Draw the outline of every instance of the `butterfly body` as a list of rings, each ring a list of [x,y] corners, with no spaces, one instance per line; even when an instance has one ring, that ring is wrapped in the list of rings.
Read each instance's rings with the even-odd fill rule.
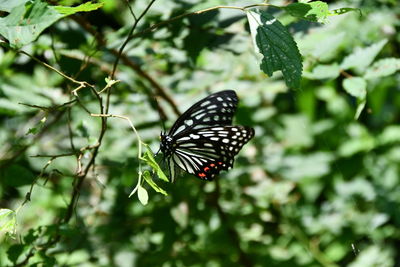
[[[234,156],[240,151],[241,147],[251,139],[254,135],[254,129],[244,126],[232,126],[232,121],[236,108],[238,100],[236,94],[233,90],[226,90],[211,95],[199,101],[190,108],[182,115],[178,119],[171,128],[167,135],[165,132],[160,135],[161,142],[160,149],[167,163],[171,180],[174,180],[176,165],[185,171],[203,180],[212,180],[222,170],[227,170],[233,166]]]

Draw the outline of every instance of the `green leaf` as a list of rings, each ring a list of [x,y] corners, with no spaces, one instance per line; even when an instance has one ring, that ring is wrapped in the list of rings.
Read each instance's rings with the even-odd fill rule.
[[[370,79],[389,76],[393,74],[397,71],[400,70],[400,59],[398,58],[386,58],[380,60],[376,62],[370,67],[366,70],[366,72],[363,78]]]
[[[5,98],[0,98],[0,114],[11,115],[23,113],[26,109],[26,108],[17,103]]]
[[[19,48],[33,41],[49,26],[62,17],[60,14],[46,4],[38,0],[32,2],[27,2],[26,4],[22,4],[13,8],[8,16],[0,19],[0,34],[4,36],[10,43],[11,47],[15,48]]]
[[[364,48],[360,48],[355,51],[351,54],[344,58],[344,59],[341,64],[341,68],[345,70],[348,69],[353,69],[360,73],[364,72],[366,68],[370,65],[381,50],[386,43],[387,43],[387,39],[385,39],[368,47]]]
[[[149,171],[144,171],[143,173],[143,177],[145,180],[155,191],[160,193],[166,196],[168,195],[166,191],[161,188],[152,180],[151,175]]]
[[[10,46],[17,49],[32,42],[47,28],[61,18],[79,11],[90,11],[100,7],[103,4],[94,4],[86,3],[79,6],[71,8],[58,6],[57,7],[51,6],[39,0],[36,0],[32,2],[20,3],[20,5],[12,5],[14,6],[11,10],[9,15],[3,18],[0,18],[0,34],[4,36],[10,43]],[[60,13],[57,9],[62,11],[68,13]]]
[[[343,8],[335,9],[329,12],[329,15],[332,16],[336,15],[340,15],[350,12],[359,12],[360,14],[360,16],[362,16],[362,12],[361,9],[357,8],[350,8],[347,7]]]
[[[148,201],[148,195],[147,191],[143,187],[139,185],[138,190],[138,198],[140,202],[144,205],[147,205]]]
[[[312,1],[314,2],[306,3],[293,3],[282,8],[285,10],[291,15],[295,17],[299,17],[306,20],[317,22],[325,22],[328,15],[329,15],[329,11],[328,4],[324,2],[320,1]]]
[[[338,64],[336,63],[332,63],[334,64],[326,65],[318,65],[311,71],[313,72],[304,72],[303,76],[309,79],[315,80],[330,79],[334,79],[338,77],[340,73],[340,69]]]
[[[15,187],[19,187],[25,185],[30,184],[34,181],[35,177],[35,176],[29,169],[24,166],[17,164],[13,164],[2,170],[1,169],[0,176],[0,180],[4,181],[4,183],[10,186]]]
[[[247,16],[249,23],[252,37],[256,52],[261,54],[263,56],[261,62],[260,67],[263,72],[270,76],[276,71],[281,70],[287,86],[297,88],[300,86],[302,67],[301,55],[293,38],[285,27],[275,18],[267,12],[258,10],[247,11]]]
[[[386,127],[382,133],[378,136],[378,140],[381,145],[394,144],[392,143],[400,142],[400,126],[396,125],[391,125],[387,127]]]
[[[21,244],[15,244],[11,246],[10,246],[8,250],[7,251],[7,255],[9,260],[15,264],[17,261],[20,255],[23,253],[25,246]]]
[[[366,90],[367,83],[363,78],[359,77],[351,77],[353,78],[348,78],[344,79],[343,84],[344,89],[351,95],[359,99],[365,99],[367,91]]]
[[[375,139],[369,136],[362,136],[355,139],[351,139],[339,146],[338,152],[340,156],[347,157],[348,157],[360,152],[365,152],[369,151],[375,147]]]
[[[365,106],[366,102],[366,96],[367,92],[366,87],[367,87],[367,83],[363,78],[359,77],[354,77],[350,78],[346,78],[343,82],[343,88],[352,96],[357,98],[357,108],[355,116],[355,120],[356,118],[357,120]]]
[[[167,177],[162,170],[155,160],[151,151],[149,147],[146,145],[147,150],[146,151],[141,159],[145,161],[157,174],[159,178],[167,182],[169,182],[168,178]]]
[[[12,9],[17,6],[22,5],[28,1],[29,0],[0,0],[0,11],[11,12]]]
[[[88,2],[75,7],[58,6],[54,6],[54,9],[59,13],[65,15],[70,15],[79,12],[88,12],[96,10],[102,7],[103,5],[103,3],[94,3]]]
[[[7,234],[11,236],[11,237],[15,236],[16,232],[16,215],[14,211],[9,209],[0,209],[0,241],[5,233],[6,234]]]

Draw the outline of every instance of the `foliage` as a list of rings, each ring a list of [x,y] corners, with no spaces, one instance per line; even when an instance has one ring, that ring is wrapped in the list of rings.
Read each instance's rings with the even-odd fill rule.
[[[288,4],[278,0],[260,4],[252,1],[133,1],[128,9],[127,1],[88,1],[0,0],[0,181],[0,266],[203,266],[254,266],[397,266],[400,261],[400,192],[398,188],[400,153],[399,72],[400,8],[395,0],[363,1],[301,1]],[[238,155],[234,168],[209,184],[183,173],[174,184],[168,183],[160,162],[161,155],[153,156],[159,145],[158,135],[164,123],[168,129],[180,113],[207,94],[226,89],[235,89],[241,100],[235,123],[254,127],[257,135]]]

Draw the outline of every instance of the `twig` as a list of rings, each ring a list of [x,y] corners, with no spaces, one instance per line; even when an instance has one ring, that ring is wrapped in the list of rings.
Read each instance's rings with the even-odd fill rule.
[[[155,24],[144,30],[133,35],[132,35],[131,39],[153,31],[158,28],[162,26],[167,25],[171,23],[186,17],[194,15],[197,15],[211,11],[219,9],[233,9],[240,10],[244,12],[248,9],[256,7],[263,7],[270,6],[280,8],[277,6],[264,3],[260,3],[262,4],[255,4],[243,7],[233,6],[224,6],[222,5],[216,6],[201,10],[182,14],[165,21],[160,22]]]
[[[130,9],[131,11],[134,18],[134,23],[131,28],[129,33],[126,39],[120,48],[118,52],[118,55],[114,63],[113,68],[111,75],[112,80],[113,79],[120,57],[124,49],[129,42],[132,38],[131,37],[139,22],[144,16],[148,11],[155,1],[156,0],[152,0],[142,12],[138,18],[137,19],[133,12],[130,8],[129,3],[128,1],[129,10]]]
[[[59,70],[48,64],[42,61],[26,52],[22,50],[17,51],[27,56],[44,66],[50,69],[59,74],[59,75],[72,82],[79,85],[78,89],[82,88],[87,87],[93,87],[93,85],[91,85],[85,81],[79,81],[65,74]],[[76,88],[75,90],[77,90]]]
[[[134,132],[137,138],[138,142],[138,158],[141,158],[142,152],[142,145],[143,143],[137,130],[130,119],[128,117],[119,115],[107,114],[91,114],[91,116],[96,117],[107,117],[105,118],[111,117],[118,118],[122,119],[127,120],[130,126]]]
[[[25,103],[23,103],[19,102],[18,104],[26,106],[43,110],[48,112],[51,111],[59,109],[69,105],[77,101],[78,100],[74,99],[73,100],[66,102],[62,104],[48,107],[36,105]]]

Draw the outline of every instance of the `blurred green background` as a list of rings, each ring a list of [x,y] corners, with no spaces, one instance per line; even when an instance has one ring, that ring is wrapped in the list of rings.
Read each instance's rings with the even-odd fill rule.
[[[331,8],[350,7],[361,8],[363,15],[354,12],[332,17],[324,24],[298,20],[276,9],[270,10],[293,34],[303,58],[303,77],[301,89],[288,89],[279,71],[269,78],[259,70],[245,14],[238,10],[223,9],[185,18],[132,39],[124,51],[133,66],[121,60],[115,77],[121,81],[112,88],[109,113],[130,117],[141,138],[154,152],[158,149],[161,120],[155,97],[170,127],[177,117],[173,102],[181,112],[208,94],[226,89],[235,89],[240,99],[235,124],[255,127],[256,135],[237,157],[233,169],[220,175],[216,181],[207,183],[183,173],[173,185],[155,178],[156,183],[169,193],[167,197],[144,185],[149,193],[149,203],[143,206],[135,196],[128,198],[138,179],[137,138],[126,121],[116,118],[107,119],[108,128],[92,168],[83,181],[78,200],[69,221],[63,221],[77,180],[77,158],[73,155],[56,158],[46,167],[50,158],[33,156],[71,153],[71,139],[76,149],[95,145],[101,128],[101,119],[92,117],[86,112],[100,113],[97,99],[87,87],[78,91],[79,102],[58,106],[76,98],[70,93],[77,86],[27,56],[5,48],[0,49],[0,208],[17,211],[15,234],[1,234],[0,266],[12,266],[31,256],[24,266],[327,266],[400,266],[400,189],[399,185],[400,139],[400,74],[400,6],[396,0],[357,1],[327,1]],[[106,1],[100,10],[65,18],[56,23],[23,50],[71,76],[103,88],[116,58],[111,49],[118,49],[127,36],[133,20],[125,1]],[[138,26],[137,32],[181,14],[218,5],[245,5],[258,3],[251,1],[179,1],[157,0]],[[149,1],[132,1],[133,11],[139,15]],[[89,162],[91,149],[81,154],[83,166]],[[34,180],[31,200],[21,207]],[[346,84],[352,76],[362,85],[353,87]],[[71,5],[81,1],[57,1],[57,4]],[[170,98],[170,102],[160,95],[160,87]],[[21,104],[54,107],[48,110]],[[271,1],[272,5],[284,5],[288,2]]]

